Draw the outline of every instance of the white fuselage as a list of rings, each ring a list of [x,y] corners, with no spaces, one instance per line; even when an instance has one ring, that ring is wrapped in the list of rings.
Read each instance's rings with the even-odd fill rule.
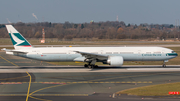
[[[19,53],[14,53],[14,55],[20,56],[28,58],[40,60],[45,61],[74,61],[75,58],[82,57],[81,54],[74,52],[76,51],[80,51],[89,53],[100,54],[110,56],[122,56],[124,61],[162,61],[171,59],[176,57],[178,53],[174,53],[174,51],[170,49],[161,47],[44,47],[40,48],[23,48],[16,51],[27,52],[27,54]]]

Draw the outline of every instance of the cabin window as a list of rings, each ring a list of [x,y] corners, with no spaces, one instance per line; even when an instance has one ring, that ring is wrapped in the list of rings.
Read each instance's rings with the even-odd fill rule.
[[[146,52],[146,54],[151,54],[151,52]]]
[[[106,54],[112,54],[112,52],[106,52]]]
[[[65,53],[41,53],[44,54],[67,54]]]
[[[90,53],[98,54],[98,52],[92,52]]]
[[[118,54],[118,52],[113,52],[113,54]]]
[[[133,54],[133,52],[120,52],[120,54]]]
[[[153,52],[156,54],[160,54],[162,52]]]

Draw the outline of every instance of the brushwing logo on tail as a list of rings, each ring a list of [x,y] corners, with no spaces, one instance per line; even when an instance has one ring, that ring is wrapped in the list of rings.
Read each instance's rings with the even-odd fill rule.
[[[26,47],[31,48],[32,48],[31,44],[15,29],[12,25],[6,25],[6,27],[10,37],[15,49],[18,49]]]
[[[16,46],[26,41],[22,40],[21,40],[18,38],[13,34],[12,33],[11,31],[11,36],[16,43],[15,46]]]

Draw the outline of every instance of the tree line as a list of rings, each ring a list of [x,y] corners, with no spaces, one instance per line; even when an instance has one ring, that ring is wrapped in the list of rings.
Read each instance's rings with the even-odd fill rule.
[[[130,24],[125,24],[122,20],[121,22],[117,21],[96,22],[84,23],[71,23],[67,21],[68,22],[62,23],[40,22],[36,23],[26,23],[20,22],[11,24],[25,37],[28,38],[42,38],[42,28],[44,28],[46,38],[57,38],[60,40],[71,40],[74,38],[85,38],[89,39],[93,38],[104,39],[157,39],[162,40],[160,39],[178,38],[179,40],[180,35],[179,31],[179,27],[175,26],[171,24],[161,24],[163,25],[155,24],[142,24],[138,25]],[[0,38],[9,38],[9,35],[8,35],[4,24],[0,24]]]

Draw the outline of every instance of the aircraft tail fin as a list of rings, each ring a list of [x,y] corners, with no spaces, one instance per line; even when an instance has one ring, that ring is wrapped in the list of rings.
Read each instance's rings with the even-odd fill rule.
[[[10,37],[15,49],[28,48],[32,48],[32,46],[19,32],[11,25],[6,25],[6,27]]]

